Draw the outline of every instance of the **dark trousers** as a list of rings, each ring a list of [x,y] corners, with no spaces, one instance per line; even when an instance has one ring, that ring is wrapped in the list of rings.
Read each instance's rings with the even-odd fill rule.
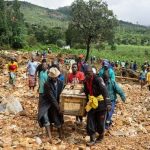
[[[148,85],[148,88],[150,92],[150,85]]]
[[[96,133],[97,131],[100,135],[104,133],[105,129],[106,112],[107,111],[99,111],[96,109],[92,109],[88,112],[87,117],[87,134],[90,136]]]
[[[112,101],[111,104],[112,105],[111,110],[107,113],[106,122],[107,123],[111,123],[112,121],[112,117],[114,113],[116,102],[114,101]]]

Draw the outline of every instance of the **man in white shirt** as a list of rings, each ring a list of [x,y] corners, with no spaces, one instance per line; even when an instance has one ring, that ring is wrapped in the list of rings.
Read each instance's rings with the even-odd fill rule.
[[[33,91],[36,85],[36,69],[38,65],[38,62],[35,61],[35,57],[36,56],[32,55],[31,60],[28,62],[27,67],[27,73],[29,77],[29,85],[30,91],[32,89]]]

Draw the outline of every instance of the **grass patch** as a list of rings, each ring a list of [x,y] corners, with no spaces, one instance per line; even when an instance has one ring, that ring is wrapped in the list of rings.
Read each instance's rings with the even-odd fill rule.
[[[106,50],[101,50],[91,49],[90,56],[96,56],[97,58],[108,59],[112,61],[118,61],[116,60],[127,61],[136,61],[140,66],[145,60],[149,61],[150,57],[150,46],[142,46],[124,45],[118,45],[116,50],[110,50],[110,47],[107,47]],[[42,51],[43,49],[47,49],[49,47],[52,51],[52,52],[56,53],[69,54],[67,55],[72,54],[77,55],[82,54],[86,55],[86,50],[84,49],[71,49],[69,50],[61,49],[57,46],[52,44],[48,45],[42,45],[40,44],[34,47],[29,47],[25,49],[21,50],[24,51],[37,51],[35,50]]]

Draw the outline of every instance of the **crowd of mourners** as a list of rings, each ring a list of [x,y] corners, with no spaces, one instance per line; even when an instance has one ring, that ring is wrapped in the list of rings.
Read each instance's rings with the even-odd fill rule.
[[[117,93],[121,98],[124,103],[126,99],[125,94],[121,88],[116,81],[115,76],[115,70],[117,67],[134,69],[132,70],[137,71],[137,65],[135,61],[130,63],[121,61],[114,62],[110,62],[106,60],[101,61],[101,66],[100,70],[95,69],[94,65],[97,61],[95,56],[90,58],[90,63],[84,62],[84,55],[79,55],[76,60],[72,58],[60,59],[55,59],[51,62],[47,62],[48,54],[44,51],[42,54],[42,60],[40,64],[36,61],[36,57],[40,54],[37,53],[31,56],[31,60],[28,61],[27,68],[27,74],[29,81],[29,89],[34,90],[37,83],[38,83],[39,100],[38,113],[38,120],[40,127],[45,127],[48,134],[49,140],[52,144],[52,137],[51,132],[54,126],[58,129],[59,138],[63,140],[63,129],[64,117],[63,112],[59,104],[60,100],[60,95],[66,84],[84,84],[84,91],[87,100],[87,104],[85,108],[87,113],[86,126],[87,133],[90,137],[90,141],[86,145],[90,146],[100,142],[104,137],[105,130],[109,130],[112,124],[112,117],[114,113],[117,99]],[[15,82],[18,65],[13,57],[8,65],[10,83],[15,89]],[[150,86],[150,78],[149,65],[146,61],[142,66],[142,70],[139,77],[143,81],[147,82]],[[76,124],[83,124],[83,116],[76,116]],[[63,66],[69,64],[70,64],[68,68],[64,70]],[[99,135],[96,138],[96,133]]]
[[[123,77],[127,77],[128,75],[128,70],[132,71],[132,73],[137,73],[138,79],[141,85],[141,89],[144,87],[142,86],[148,85],[149,91],[150,89],[150,85],[149,87],[150,81],[150,63],[147,61],[145,61],[141,66],[137,66],[139,65],[135,62],[137,61],[131,61],[130,63],[127,61],[119,61],[113,62],[113,61],[111,62],[107,60],[108,61],[110,65],[109,67],[113,69],[114,71],[118,71],[119,70],[121,76]]]

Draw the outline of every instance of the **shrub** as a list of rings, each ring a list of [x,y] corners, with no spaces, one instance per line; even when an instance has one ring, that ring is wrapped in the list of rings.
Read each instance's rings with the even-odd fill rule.
[[[66,45],[66,42],[64,40],[58,39],[56,43],[58,47],[62,47]]]
[[[37,45],[37,40],[35,36],[33,35],[32,35],[27,38],[27,42],[29,46],[33,46]]]
[[[25,43],[24,42],[22,38],[18,36],[14,36],[16,37],[13,37],[12,42],[12,48],[17,49],[22,49],[23,48]]]
[[[78,49],[86,49],[86,46],[83,44],[77,43],[73,45],[73,48]]]

